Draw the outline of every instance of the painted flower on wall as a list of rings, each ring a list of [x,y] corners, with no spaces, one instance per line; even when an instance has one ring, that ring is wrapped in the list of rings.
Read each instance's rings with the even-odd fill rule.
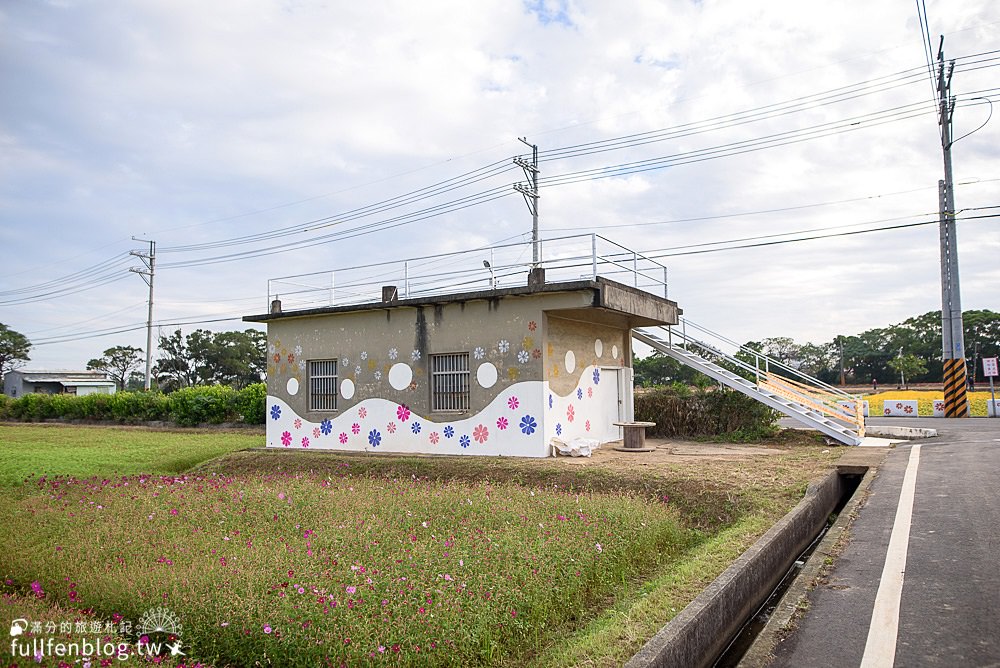
[[[593,382],[595,385],[600,383],[600,373],[599,369],[594,369],[593,372]]]
[[[421,358],[421,352],[418,350],[413,350],[411,353],[411,361],[415,362],[420,360]]]
[[[320,429],[323,435],[329,435],[332,431],[332,423],[330,419],[324,419],[320,425]]]
[[[396,426],[395,422],[391,421],[390,421],[387,426],[386,428],[389,433],[395,433],[396,431]]]
[[[421,425],[419,422],[415,421],[411,424],[411,430],[413,434],[419,434],[421,431]]]
[[[567,419],[569,422],[573,422],[575,418],[575,411],[574,407],[571,403],[567,408]]]
[[[480,424],[473,430],[473,438],[480,444],[484,443],[488,440],[489,434],[488,429],[484,424]]]
[[[536,322],[531,320],[528,324],[528,329],[533,332],[536,330],[537,326]]]
[[[372,447],[377,447],[381,442],[382,437],[380,433],[376,428],[370,431],[368,437],[368,441]]]
[[[537,428],[537,422],[531,415],[525,415],[521,420],[519,425],[522,432],[526,435],[532,435]]]
[[[363,351],[360,355],[360,359],[363,361],[368,359],[368,355],[367,351]]]
[[[510,343],[505,339],[498,341],[498,350],[501,354],[505,354],[509,351]]]
[[[591,429],[591,425],[590,420],[586,420],[585,424],[585,428],[588,433]]]
[[[342,357],[340,361],[341,366],[345,368],[349,367],[350,365],[350,361],[348,357]]]
[[[581,389],[577,389],[577,396],[578,400],[582,400],[583,396],[583,390]]]
[[[524,364],[528,362],[530,358],[529,353],[525,350],[520,350],[517,355],[517,360],[518,358],[519,363]]]
[[[277,405],[272,405],[270,412],[271,418],[274,420],[278,420],[281,415],[281,408]]]
[[[396,412],[397,416],[400,421],[405,422],[410,418],[411,412],[409,408],[405,405],[399,405]]]
[[[474,358],[478,360],[485,358],[485,350],[481,347],[477,347],[474,349],[473,354]]]
[[[550,393],[548,396],[548,406],[550,410],[553,406],[553,397]]]
[[[515,396],[511,396],[508,400],[508,407],[512,410],[516,410],[519,406],[519,399]]]
[[[290,445],[292,437],[289,431],[284,431],[281,436],[281,440],[282,444],[286,447]]]
[[[592,387],[588,387],[587,390],[587,394],[588,398],[592,398],[593,396],[593,389]]]
[[[276,364],[280,363],[281,359],[281,355],[279,353],[275,353],[272,358],[274,363]]]
[[[321,431],[319,427],[314,427],[312,431],[313,438],[314,440],[320,438],[321,434]]]
[[[382,372],[380,370],[376,370],[374,373],[374,377],[376,381],[380,381],[382,376]]]
[[[507,429],[509,425],[509,421],[505,417],[501,417],[497,419],[497,428],[502,431]]]
[[[339,436],[339,441],[341,444],[345,444],[348,442],[348,438],[349,438],[346,432],[341,432]]]
[[[462,448],[468,448],[471,442],[468,435],[462,435],[460,438],[460,444]]]
[[[542,355],[541,350],[537,348],[536,348],[531,352],[533,359],[540,359]]]
[[[367,409],[363,406],[358,409],[358,415],[360,419],[365,419],[367,416]]]
[[[357,377],[361,375],[362,369],[360,365],[356,365],[354,370],[355,372],[355,377]]]
[[[390,348],[388,352],[388,356],[390,360],[396,360],[398,357],[398,350],[395,348]]]
[[[295,362],[296,357],[293,353],[289,353],[287,356],[287,362],[290,364],[294,364]]]
[[[301,419],[297,418],[296,418],[293,423],[294,427],[296,430],[301,429],[302,425],[302,423]]]
[[[301,446],[304,448],[308,448],[310,444],[310,439],[307,437],[303,437],[301,440]]]
[[[557,423],[556,425],[556,429],[555,430],[557,435],[561,435],[562,433],[562,427],[561,423]]]
[[[444,436],[449,439],[453,437],[455,432],[453,427],[451,425],[447,425],[443,431]]]
[[[435,431],[431,431],[428,437],[429,441],[432,445],[436,445],[439,441],[439,434]]]
[[[352,433],[356,435],[360,433],[360,425],[357,423],[353,423],[351,429]]]

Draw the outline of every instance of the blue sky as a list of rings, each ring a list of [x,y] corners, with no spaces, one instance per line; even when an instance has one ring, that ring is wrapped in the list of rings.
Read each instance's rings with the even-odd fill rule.
[[[527,239],[531,216],[510,183],[524,178],[517,169],[407,206],[346,220],[346,214],[492,165],[509,167],[525,136],[544,152],[639,135],[658,140],[542,162],[542,179],[636,162],[730,147],[714,159],[677,160],[669,167],[542,187],[541,235],[596,231],[638,250],[667,252],[680,246],[851,225],[864,229],[933,219],[942,167],[916,3],[881,0],[819,6],[800,2],[448,2],[96,1],[4,2],[0,14],[0,321],[36,341],[31,367],[78,368],[113,344],[145,346],[146,285],[127,268],[139,265],[127,252],[141,247],[131,236],[158,241],[157,329],[244,328],[238,317],[266,309],[268,278]],[[818,343],[941,307],[936,225],[668,258],[672,294],[690,318],[741,341],[781,335]],[[954,147],[960,251],[964,308],[998,308],[1000,226],[987,216],[1000,204],[1000,126],[995,118]],[[1000,61],[980,54],[1000,49],[1000,6],[987,0],[926,3],[932,35],[946,34],[946,56],[960,58],[954,78],[956,137],[976,129],[990,112],[982,99],[1000,90]],[[318,237],[491,189],[503,197],[362,236],[321,241]],[[211,258],[248,251],[268,254],[206,263]],[[763,149],[762,137],[786,137]],[[818,95],[840,90],[842,102]]]

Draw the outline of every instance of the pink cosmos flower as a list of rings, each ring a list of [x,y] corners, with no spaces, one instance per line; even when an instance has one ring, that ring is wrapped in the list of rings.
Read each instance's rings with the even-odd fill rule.
[[[271,634],[273,629],[270,625],[265,624],[263,627],[263,630],[265,634]]]
[[[349,585],[345,587],[346,594],[347,593],[352,595],[356,593],[356,587],[352,585]]]

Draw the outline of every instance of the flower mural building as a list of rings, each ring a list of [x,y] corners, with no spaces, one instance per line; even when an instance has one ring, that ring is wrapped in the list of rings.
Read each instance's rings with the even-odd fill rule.
[[[276,362],[268,366],[267,446],[283,448],[295,442],[311,449],[548,457],[554,437],[567,442],[579,437],[605,442],[621,438],[616,422],[632,419],[631,329],[637,327],[676,323],[680,312],[675,302],[599,277],[591,279],[398,300],[394,290],[384,290],[384,301],[246,316],[245,321],[265,323]],[[284,363],[293,354],[297,363]]]

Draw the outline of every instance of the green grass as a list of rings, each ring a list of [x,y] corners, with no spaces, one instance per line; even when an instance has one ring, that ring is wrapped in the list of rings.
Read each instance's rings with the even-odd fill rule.
[[[29,477],[64,475],[82,477],[138,474],[169,474],[182,472],[204,461],[232,451],[263,445],[263,435],[258,433],[225,431],[155,430],[140,428],[117,428],[57,425],[26,425],[0,424],[0,488],[18,485]]]
[[[806,484],[836,456],[823,446],[783,444],[782,454],[736,462],[708,461],[642,469],[568,465],[563,461],[498,458],[370,456],[335,452],[235,451],[260,443],[259,434],[0,425],[0,542],[15,548],[0,554],[4,599],[13,613],[30,603],[20,616],[54,618],[72,609],[98,619],[137,619],[153,606],[167,606],[182,618],[189,656],[217,665],[324,665],[456,665],[620,666],[800,498]],[[32,582],[45,592],[41,600],[32,595]]]

